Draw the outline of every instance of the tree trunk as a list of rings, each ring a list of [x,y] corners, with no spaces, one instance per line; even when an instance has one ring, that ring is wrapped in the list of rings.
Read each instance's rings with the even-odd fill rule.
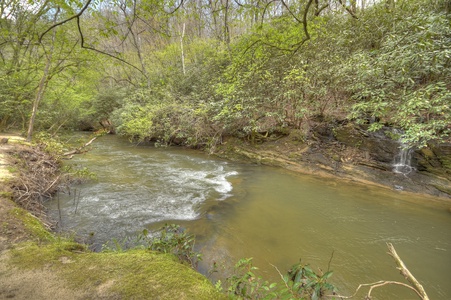
[[[230,41],[230,37],[229,18],[229,0],[225,0],[225,5],[224,10],[225,8],[224,17],[224,41],[228,46],[229,48]]]
[[[185,33],[185,23],[183,23],[183,25],[180,38],[181,49],[181,53],[182,67],[183,75],[186,75],[185,64],[185,57],[184,52],[183,41]]]
[[[33,102],[33,107],[32,112],[29,123],[26,141],[31,142],[32,138],[34,125],[36,116],[38,109],[39,103],[41,102],[43,94],[44,94],[48,81],[50,65],[51,65],[51,56],[52,54],[50,53],[46,63],[43,76],[41,78],[36,95],[36,96]]]
[[[34,126],[35,121],[39,105],[41,101],[47,86],[49,79],[50,68],[52,63],[52,59],[54,47],[56,36],[56,28],[54,28],[52,38],[50,49],[47,56],[46,63],[43,74],[39,83],[38,88],[35,99],[34,98],[32,112],[29,123],[26,141],[31,142],[33,134]],[[53,23],[56,23],[57,17],[59,13],[60,9],[59,10],[59,6],[54,16]]]

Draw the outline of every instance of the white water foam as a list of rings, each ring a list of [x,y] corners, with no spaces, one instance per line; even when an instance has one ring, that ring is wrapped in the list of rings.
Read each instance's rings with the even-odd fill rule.
[[[115,236],[119,233],[141,230],[146,224],[175,220],[193,220],[200,217],[202,204],[208,201],[217,201],[224,200],[232,196],[233,187],[228,177],[239,175],[236,171],[232,170],[227,163],[162,151],[157,152],[126,156],[119,153],[121,157],[111,156],[107,162],[104,157],[96,156],[92,170],[96,172],[99,178],[99,182],[86,184],[78,187],[82,194],[74,200],[73,194],[69,196],[60,195],[61,201],[60,205],[63,216],[62,220],[65,230],[75,230],[81,233],[95,232],[101,236]],[[57,211],[56,202],[53,207]]]
[[[401,130],[394,129],[394,133],[399,135],[400,137],[398,141],[399,145],[399,151],[397,155],[395,156],[393,166],[393,172],[395,173],[402,174],[406,176],[416,169],[415,168],[411,166],[411,162],[413,149],[408,146],[408,145],[404,143],[402,139],[403,133]]]
[[[396,157],[393,166],[393,172],[400,174],[407,175],[411,173],[411,172],[416,169],[412,167],[411,164],[412,149],[408,148],[407,149],[405,145],[401,145],[400,147],[400,151]]]

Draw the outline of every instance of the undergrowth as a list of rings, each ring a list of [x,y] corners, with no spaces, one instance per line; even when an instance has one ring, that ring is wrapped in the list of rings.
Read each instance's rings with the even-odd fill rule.
[[[281,277],[281,282],[270,282],[265,280],[256,274],[258,268],[253,265],[252,258],[246,258],[238,261],[235,266],[233,274],[223,280],[218,280],[215,284],[217,291],[225,294],[231,299],[320,299],[323,297],[333,295],[335,288],[328,281],[333,272],[328,270],[325,274],[321,270],[317,273],[308,265],[300,262],[292,266],[284,275],[276,268]],[[172,224],[166,224],[156,232],[151,234],[145,230],[135,238],[129,238],[119,241],[115,239],[103,245],[103,252],[125,252],[134,249],[143,249],[155,251],[167,254],[170,253],[177,257],[179,261],[188,264],[195,269],[202,256],[194,250],[195,239],[194,235],[189,234],[178,225]]]

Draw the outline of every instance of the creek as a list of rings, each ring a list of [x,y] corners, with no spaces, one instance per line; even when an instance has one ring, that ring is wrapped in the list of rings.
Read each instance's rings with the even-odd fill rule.
[[[62,193],[47,203],[51,216],[59,221],[60,230],[74,233],[99,248],[105,242],[114,238],[119,240],[140,232],[144,229],[155,230],[167,223],[177,223],[196,236],[197,249],[204,255],[198,270],[206,275],[215,261],[220,267],[220,276],[227,275],[240,258],[253,257],[254,265],[259,267],[259,274],[270,280],[279,280],[275,265],[282,273],[299,260],[326,271],[329,264],[334,273],[330,281],[339,288],[339,294],[351,295],[359,284],[387,280],[404,281],[391,257],[387,253],[386,242],[391,242],[409,269],[424,286],[431,299],[451,299],[451,222],[450,203],[439,199],[342,181],[303,175],[280,169],[250,164],[231,162],[215,158],[198,151],[180,148],[157,148],[150,145],[133,145],[120,137],[109,135],[96,140],[92,151],[74,157],[69,163],[84,167],[97,174],[98,180],[71,187],[71,195]],[[413,292],[398,286],[377,288],[372,293],[375,299],[418,299]],[[360,293],[354,299],[362,299],[365,293]]]

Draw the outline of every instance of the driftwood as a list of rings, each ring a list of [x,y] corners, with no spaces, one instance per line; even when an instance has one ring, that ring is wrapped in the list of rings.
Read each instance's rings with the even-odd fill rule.
[[[57,191],[57,187],[65,178],[60,172],[60,166],[58,161],[39,147],[18,147],[11,150],[7,154],[14,154],[11,158],[12,162],[18,170],[18,175],[14,179],[10,181],[10,186],[12,193],[12,197],[16,203],[30,212],[35,216],[42,220],[46,227],[51,227],[52,225],[46,217],[46,210],[43,204],[44,201],[52,196]]]
[[[414,291],[418,295],[420,299],[425,300],[430,300],[426,293],[423,287],[416,279],[407,268],[397,253],[394,247],[391,243],[387,243],[388,248],[389,250],[388,254],[393,257],[402,275],[408,280],[411,285],[405,283],[394,281],[380,281],[372,283],[364,284],[360,284],[355,291],[353,295],[349,296],[335,295],[328,295],[328,297],[336,297],[340,299],[349,299],[354,297],[362,287],[369,287],[368,292],[364,299],[367,300],[373,299],[371,297],[371,292],[376,288],[387,285],[400,285],[410,289]]]
[[[97,139],[97,136],[95,136],[89,141],[80,147],[77,148],[73,150],[69,151],[65,153],[63,153],[63,156],[69,156],[69,159],[73,157],[74,154],[79,154],[87,152],[88,151],[84,149],[89,146],[93,141]]]
[[[401,259],[398,255],[394,247],[391,243],[387,243],[387,245],[389,249],[389,255],[392,256],[396,263],[398,267],[397,269],[400,270],[401,274],[409,281],[415,290],[422,300],[429,300],[429,298],[426,293],[423,287],[411,273],[407,268]]]

